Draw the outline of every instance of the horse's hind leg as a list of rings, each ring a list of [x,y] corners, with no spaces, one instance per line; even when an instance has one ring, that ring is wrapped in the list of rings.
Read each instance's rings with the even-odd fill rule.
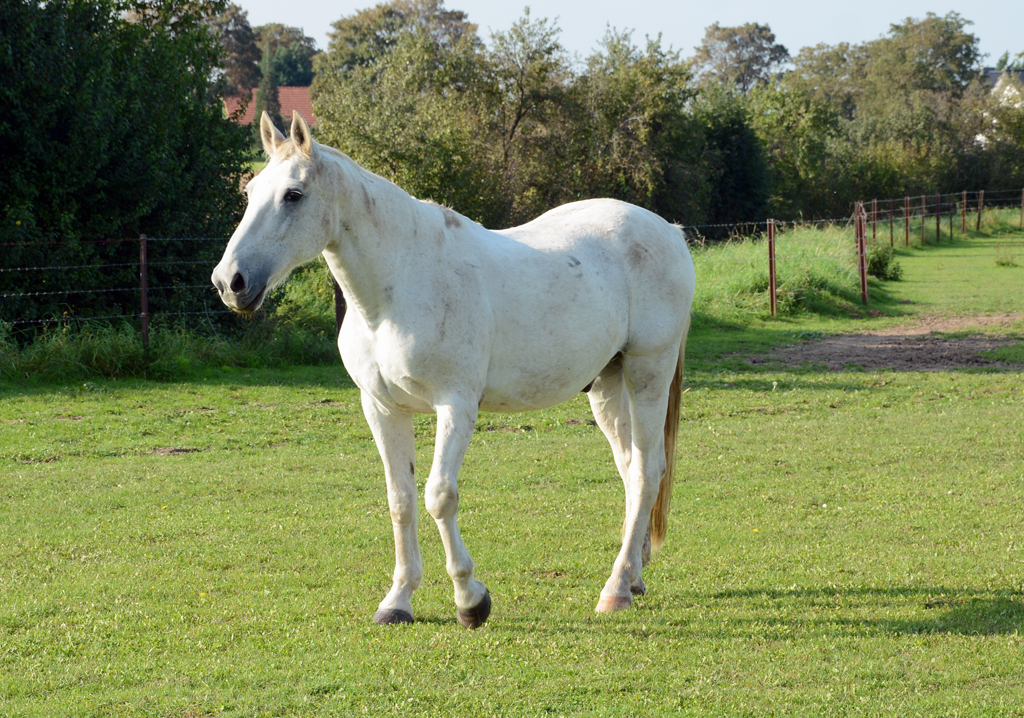
[[[629,466],[632,447],[632,436],[628,394],[626,387],[622,368],[621,357],[616,357],[601,373],[595,380],[589,392],[588,396],[595,419],[611,446],[616,466],[625,487],[626,507],[626,516],[630,514],[634,491],[629,491]],[[631,586],[631,592],[635,595],[641,595],[647,591],[642,580],[639,575]],[[649,530],[642,548],[642,564],[646,565],[650,555]]]
[[[378,405],[369,395],[364,393],[362,397],[363,409],[384,464],[389,506],[394,532],[396,560],[392,587],[374,615],[374,621],[380,624],[411,623],[413,619],[411,596],[422,580],[422,568],[417,533],[417,495],[415,479],[415,455],[413,421],[412,414],[389,412]]]
[[[651,356],[626,356],[623,361],[623,378],[629,401],[630,443],[626,483],[626,513],[623,528],[623,543],[595,610],[599,612],[620,610],[631,606],[633,586],[642,586],[641,573],[645,541],[649,540],[650,518],[666,468],[664,428],[668,403],[669,390],[679,357],[677,348]]]

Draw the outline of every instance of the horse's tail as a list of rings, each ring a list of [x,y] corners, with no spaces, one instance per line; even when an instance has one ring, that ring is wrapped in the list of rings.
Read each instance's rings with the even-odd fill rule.
[[[680,417],[685,349],[689,325],[688,317],[680,348],[678,361],[670,387],[664,430],[664,440],[666,459],[666,470],[661,480],[657,499],[651,514],[650,532],[652,548],[658,550],[664,543],[667,531],[667,523],[670,506],[675,462],[675,449]]]

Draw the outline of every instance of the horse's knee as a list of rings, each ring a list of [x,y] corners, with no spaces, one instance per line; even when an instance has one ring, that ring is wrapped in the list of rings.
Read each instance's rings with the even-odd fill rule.
[[[410,495],[393,495],[389,497],[389,510],[392,522],[395,526],[407,526],[416,522],[416,497],[414,493]]]
[[[425,505],[428,512],[436,521],[455,515],[458,505],[458,489],[450,483],[432,482],[427,485],[425,493]]]

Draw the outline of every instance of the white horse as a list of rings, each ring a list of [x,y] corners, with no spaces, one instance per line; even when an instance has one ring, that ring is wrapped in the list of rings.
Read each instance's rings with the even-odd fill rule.
[[[681,230],[642,208],[607,199],[571,202],[519,227],[493,232],[445,207],[417,199],[333,149],[312,141],[307,123],[295,112],[288,140],[263,113],[260,132],[269,163],[246,187],[249,204],[211,278],[226,306],[248,314],[298,266],[323,254],[349,305],[338,340],[344,365],[361,392],[363,409],[383,461],[396,550],[393,584],[373,618],[378,624],[413,622],[412,595],[423,578],[418,540],[413,415],[421,411],[437,415],[436,445],[424,504],[440,530],[460,624],[475,629],[487,619],[492,603],[459,534],[457,477],[480,411],[527,411],[559,404],[586,390],[597,422],[609,441],[626,491],[622,545],[596,607],[597,613],[629,608],[633,595],[646,592],[640,571],[651,550],[663,542],[670,495],[685,346],[695,285],[693,265]]]

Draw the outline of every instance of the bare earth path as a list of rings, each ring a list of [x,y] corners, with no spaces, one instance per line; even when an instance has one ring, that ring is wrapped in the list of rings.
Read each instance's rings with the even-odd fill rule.
[[[943,336],[944,333],[962,333],[977,329],[1009,326],[1024,321],[1024,313],[949,318],[924,318],[911,325],[892,327],[871,332],[831,336],[777,349],[770,353],[746,359],[752,365],[763,366],[781,363],[792,366],[807,364],[824,366],[831,370],[841,370],[852,365],[871,370],[886,369],[897,371],[941,371],[969,368],[1021,366],[984,358],[980,353],[1021,341],[1011,337],[986,335],[981,333],[954,337]]]

